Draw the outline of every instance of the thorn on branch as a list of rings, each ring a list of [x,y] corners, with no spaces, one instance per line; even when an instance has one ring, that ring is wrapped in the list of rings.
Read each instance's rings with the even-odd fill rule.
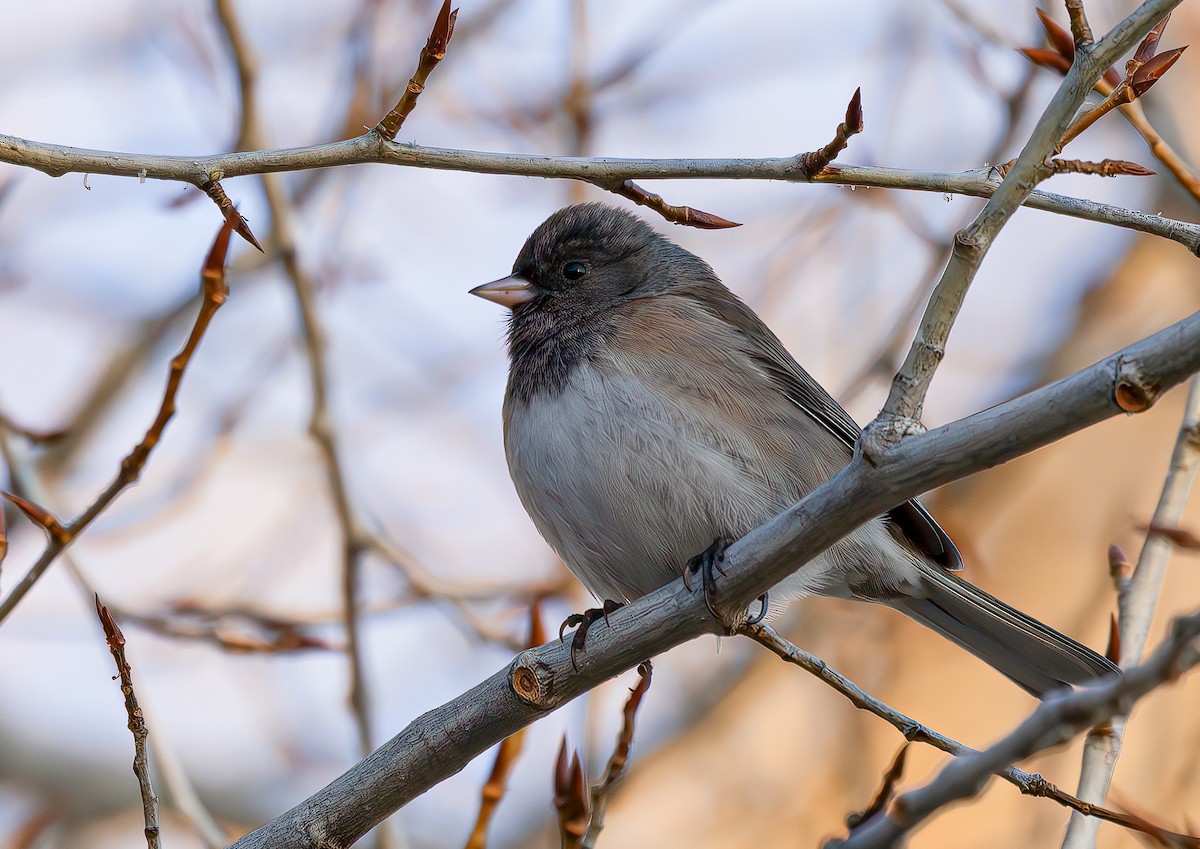
[[[158,812],[158,799],[153,790],[149,766],[147,744],[148,730],[134,691],[131,668],[125,656],[125,637],[107,608],[95,593],[94,598],[97,615],[105,635],[106,642],[115,661],[128,719],[128,727],[134,738],[134,751],[133,770],[137,779],[141,795],[144,819],[144,832],[148,849],[158,849],[161,845]]]
[[[396,105],[379,123],[375,128],[376,133],[389,141],[393,141],[402,125],[415,106],[417,99],[423,91],[429,75],[445,56],[448,44],[452,36],[458,10],[451,10],[450,0],[444,0],[426,45],[420,52],[418,65]]]
[[[46,530],[53,542],[63,547],[71,541],[72,535],[51,512],[40,506],[15,494],[7,492],[0,492],[1,496],[19,509],[29,519]],[[0,536],[3,536],[3,529],[0,525]],[[4,547],[6,550],[7,544],[5,537]]]
[[[669,222],[699,229],[725,229],[741,226],[741,224],[710,213],[687,206],[668,205],[660,195],[649,192],[631,180],[625,180],[614,186],[596,183],[601,187],[657,212]]]
[[[810,180],[814,178],[833,162],[839,153],[847,148],[850,137],[863,131],[864,123],[861,102],[861,88],[857,88],[847,107],[844,121],[837,127],[833,140],[817,151],[800,154],[799,161],[801,168]]]
[[[223,189],[218,180],[211,180],[202,188],[205,192],[217,205],[226,221],[239,235],[260,252],[265,252],[251,231],[247,221],[238,211]]]

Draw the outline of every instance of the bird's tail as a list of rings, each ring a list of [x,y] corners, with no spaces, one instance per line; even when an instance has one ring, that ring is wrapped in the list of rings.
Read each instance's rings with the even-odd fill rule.
[[[1005,675],[1031,694],[1040,698],[1050,691],[1069,685],[1081,685],[1120,671],[1117,666],[1094,651],[1017,610],[934,564],[920,563],[920,570],[924,578],[923,595],[889,599],[888,604],[968,650]]]

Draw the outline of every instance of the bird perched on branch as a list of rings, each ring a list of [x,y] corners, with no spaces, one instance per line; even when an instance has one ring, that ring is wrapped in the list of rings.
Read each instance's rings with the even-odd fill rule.
[[[503,412],[505,451],[516,491],[539,531],[580,581],[610,609],[668,584],[686,567],[700,567],[708,585],[711,566],[725,546],[797,502],[849,463],[860,429],[846,411],[795,361],[761,319],[721,283],[707,263],[624,211],[594,202],[560,209],[534,231],[518,255],[511,276],[474,288],[471,293],[512,309],[508,332],[510,367]],[[879,603],[894,608],[962,646],[1036,696],[1066,685],[1082,684],[1118,670],[1105,658],[960,579],[961,558],[952,540],[914,499],[863,525],[795,572],[777,588],[787,595],[812,594]]]

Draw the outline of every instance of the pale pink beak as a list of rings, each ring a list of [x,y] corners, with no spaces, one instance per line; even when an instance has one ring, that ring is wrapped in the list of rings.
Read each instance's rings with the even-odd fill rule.
[[[518,305],[532,300],[534,296],[532,285],[529,281],[516,274],[472,288],[469,293],[511,309]]]

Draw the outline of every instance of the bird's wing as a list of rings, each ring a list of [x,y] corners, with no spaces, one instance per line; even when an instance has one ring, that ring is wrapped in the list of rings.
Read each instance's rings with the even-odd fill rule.
[[[720,283],[711,288],[705,287],[700,302],[731,326],[739,330],[746,343],[746,351],[775,382],[793,404],[842,441],[851,455],[862,430],[845,409],[795,361],[775,335],[755,313]],[[922,554],[948,570],[957,571],[962,569],[961,555],[952,540],[917,500],[910,500],[890,510],[887,515],[895,525]]]

